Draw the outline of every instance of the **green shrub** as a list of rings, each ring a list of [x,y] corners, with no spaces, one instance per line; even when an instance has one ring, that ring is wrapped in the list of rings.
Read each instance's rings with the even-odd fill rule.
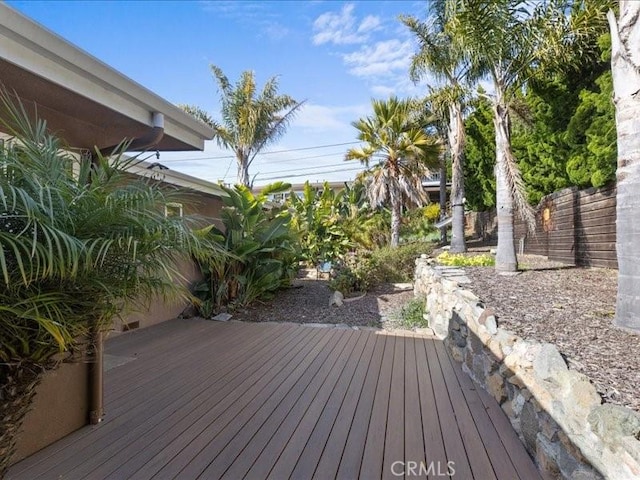
[[[424,207],[410,210],[404,213],[401,229],[401,242],[405,243],[424,242],[435,233],[439,240],[439,231],[432,224],[438,219],[440,210],[438,204],[430,204]]]
[[[412,299],[405,305],[401,309],[393,318],[399,325],[407,329],[428,327],[428,321],[424,319],[425,307],[425,301],[418,299]]]
[[[415,268],[415,261],[422,253],[429,254],[433,249],[433,243],[419,242],[417,243],[405,244],[395,248],[388,247],[384,247],[365,254],[359,254],[357,257],[357,263],[353,269],[357,278],[361,279],[365,288],[368,289],[383,283],[412,282]]]
[[[337,275],[329,282],[330,289],[334,291],[339,291],[344,294],[347,294],[362,290],[363,284],[362,279],[357,276],[351,268],[345,267],[338,271]]]
[[[99,333],[107,332],[119,316],[134,308],[147,311],[150,299],[158,296],[182,300],[191,297],[180,281],[179,264],[198,251],[199,239],[191,233],[191,218],[165,217],[163,207],[179,198],[150,179],[132,178],[126,170],[140,160],[125,157],[126,144],[120,145],[109,159],[99,154],[91,161],[66,153],[64,142],[47,132],[46,123],[41,120],[30,120],[23,105],[4,89],[0,88],[0,126],[11,135],[0,142],[0,314],[0,479],[4,476],[15,449],[18,432],[34,397],[36,388],[46,371],[57,368],[61,360],[74,361],[93,350],[86,341],[93,343]]]
[[[458,266],[467,266],[471,267],[482,266],[495,266],[495,258],[489,254],[473,255],[460,253],[454,254],[447,252],[443,252],[436,257],[436,259],[441,265]]]

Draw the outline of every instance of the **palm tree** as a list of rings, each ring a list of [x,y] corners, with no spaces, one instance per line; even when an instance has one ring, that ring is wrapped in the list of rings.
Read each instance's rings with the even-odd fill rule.
[[[411,79],[415,82],[428,75],[433,75],[442,86],[431,90],[428,98],[431,110],[447,123],[448,147],[452,164],[452,185],[450,198],[452,207],[452,234],[450,247],[452,252],[466,252],[466,245],[464,235],[464,177],[463,173],[465,137],[463,114],[465,91],[464,85],[469,71],[469,64],[457,42],[454,42],[446,28],[446,21],[443,3],[434,3],[432,7],[432,15],[428,22],[420,22],[417,18],[410,16],[402,16],[401,20],[417,38],[419,45],[419,50],[412,58],[410,70]]]
[[[425,131],[426,122],[420,116],[415,102],[408,99],[402,100],[392,96],[387,100],[372,100],[373,115],[361,119],[351,124],[359,131],[358,139],[367,144],[363,147],[350,149],[345,156],[345,160],[359,160],[368,167],[373,160],[377,162],[366,172],[367,192],[371,206],[376,207],[389,202],[391,211],[391,247],[398,247],[402,208],[406,200],[420,206],[428,201],[422,183],[423,178],[431,173],[429,168],[437,159],[440,148],[436,141]]]
[[[608,15],[612,40],[612,70],[614,85],[614,101],[616,108],[617,143],[618,153],[617,184],[617,239],[616,243],[619,273],[616,309],[616,324],[621,327],[640,332],[640,299],[637,294],[640,289],[640,269],[638,262],[640,255],[640,243],[637,239],[638,226],[638,212],[640,208],[640,196],[637,190],[640,185],[640,114],[637,94],[640,90],[640,24],[638,20],[640,13],[640,3],[632,1],[620,1],[618,19],[611,10]]]
[[[0,306],[0,479],[8,468],[21,424],[34,396],[35,389],[46,371],[56,368],[61,361],[86,353],[82,340],[109,329],[119,314],[155,294],[187,298],[188,292],[173,281],[181,278],[175,267],[176,261],[197,252],[198,241],[181,218],[165,218],[162,208],[172,197],[150,181],[130,181],[123,170],[128,164],[120,157],[108,160],[99,155],[94,163],[83,162],[64,152],[62,142],[47,133],[45,122],[30,122],[22,105],[14,103],[6,92],[0,92],[0,121],[13,138],[0,144]]]
[[[535,72],[561,65],[565,66],[578,58],[576,51],[585,37],[589,37],[597,24],[589,21],[597,17],[600,2],[575,2],[579,6],[584,8],[581,12],[576,6],[570,15],[566,14],[567,1],[559,0],[538,2],[517,0],[444,0],[447,5],[447,28],[462,47],[472,63],[473,73],[478,76],[487,75],[493,87],[492,100],[496,147],[496,201],[498,224],[498,241],[496,259],[496,270],[503,272],[513,272],[517,270],[517,262],[514,234],[514,210],[518,211],[532,229],[535,219],[532,210],[525,197],[521,175],[511,147],[511,131],[510,104],[520,88],[524,86]]]
[[[278,78],[274,76],[268,79],[262,90],[258,92],[253,71],[244,71],[234,87],[219,67],[211,64],[211,70],[219,88],[221,107],[221,123],[216,122],[212,117],[199,107],[185,105],[181,106],[184,110],[213,128],[218,145],[226,149],[233,150],[237,161],[237,183],[250,188],[252,183],[249,174],[249,168],[257,155],[265,146],[278,140],[286,131],[289,124],[304,102],[298,102],[288,95],[278,94]]]

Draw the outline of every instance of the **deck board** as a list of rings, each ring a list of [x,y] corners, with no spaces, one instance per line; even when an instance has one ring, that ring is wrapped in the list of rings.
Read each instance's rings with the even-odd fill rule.
[[[472,417],[466,400],[460,390],[454,370],[448,360],[448,356],[442,343],[434,343],[434,344],[443,373],[456,418],[458,422],[460,433],[463,441],[474,479],[490,480],[496,478],[492,464],[487,454],[483,440],[480,436]]]
[[[540,479],[537,471],[498,404],[468,378],[437,339],[414,335],[401,336],[346,329],[314,328],[289,324],[220,323],[195,319],[172,321],[140,331],[131,332],[106,341],[106,353],[136,359],[105,372],[106,419],[101,425],[85,427],[13,466],[7,479],[115,479],[318,478],[438,478],[452,460],[457,478]],[[408,473],[409,462],[423,469]]]
[[[263,363],[274,358],[274,353],[279,350],[257,348],[252,342],[235,353],[234,357],[226,357],[225,365],[220,366],[215,363],[202,365],[200,367],[218,373],[201,379],[199,384],[181,384],[172,386],[175,398],[153,417],[153,422],[146,422],[141,425],[145,430],[134,431],[130,429],[119,441],[116,433],[114,440],[117,444],[118,454],[106,460],[94,471],[94,475],[117,478],[124,472],[137,471],[155,454],[163,448],[172,437],[203,417],[213,406],[224,401],[230,391],[225,388],[231,385],[240,388],[243,381],[251,384],[267,370]],[[284,346],[289,342],[298,340],[297,336],[282,336],[276,346]]]

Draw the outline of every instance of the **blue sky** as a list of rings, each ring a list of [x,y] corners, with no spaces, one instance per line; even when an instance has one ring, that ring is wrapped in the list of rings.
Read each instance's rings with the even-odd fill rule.
[[[416,47],[413,38],[397,18],[400,13],[424,17],[427,1],[363,1],[349,2],[327,1],[112,1],[30,1],[8,1],[14,8],[173,103],[196,104],[218,118],[218,93],[209,69],[210,63],[219,66],[234,84],[243,70],[254,70],[260,87],[269,76],[279,75],[280,91],[307,102],[284,136],[278,142],[267,147],[264,152],[280,152],[258,156],[250,170],[256,185],[269,183],[276,178],[295,182],[351,179],[357,172],[359,163],[342,161],[346,149],[357,144],[337,145],[356,141],[357,132],[349,123],[369,113],[371,98],[425,94],[426,86],[413,85],[408,78],[408,65]],[[209,141],[204,152],[162,153],[160,162],[173,169],[212,181],[236,182],[235,159]]]

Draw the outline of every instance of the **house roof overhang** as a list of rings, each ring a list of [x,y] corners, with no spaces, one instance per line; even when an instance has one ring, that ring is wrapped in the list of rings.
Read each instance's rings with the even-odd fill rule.
[[[65,140],[70,147],[94,150],[114,146],[126,139],[137,138],[147,133],[152,126],[153,113],[164,114],[164,135],[155,149],[166,151],[203,150],[205,140],[213,138],[212,129],[193,118],[174,105],[6,5],[0,1],[0,81],[8,92],[17,94],[30,112],[36,110],[39,117],[45,119],[50,130]]]
[[[143,177],[150,178],[179,187],[200,192],[219,197],[228,197],[228,194],[217,184],[173,170],[167,168],[157,169],[158,163],[153,163],[146,161],[136,161],[127,167],[127,172]]]

